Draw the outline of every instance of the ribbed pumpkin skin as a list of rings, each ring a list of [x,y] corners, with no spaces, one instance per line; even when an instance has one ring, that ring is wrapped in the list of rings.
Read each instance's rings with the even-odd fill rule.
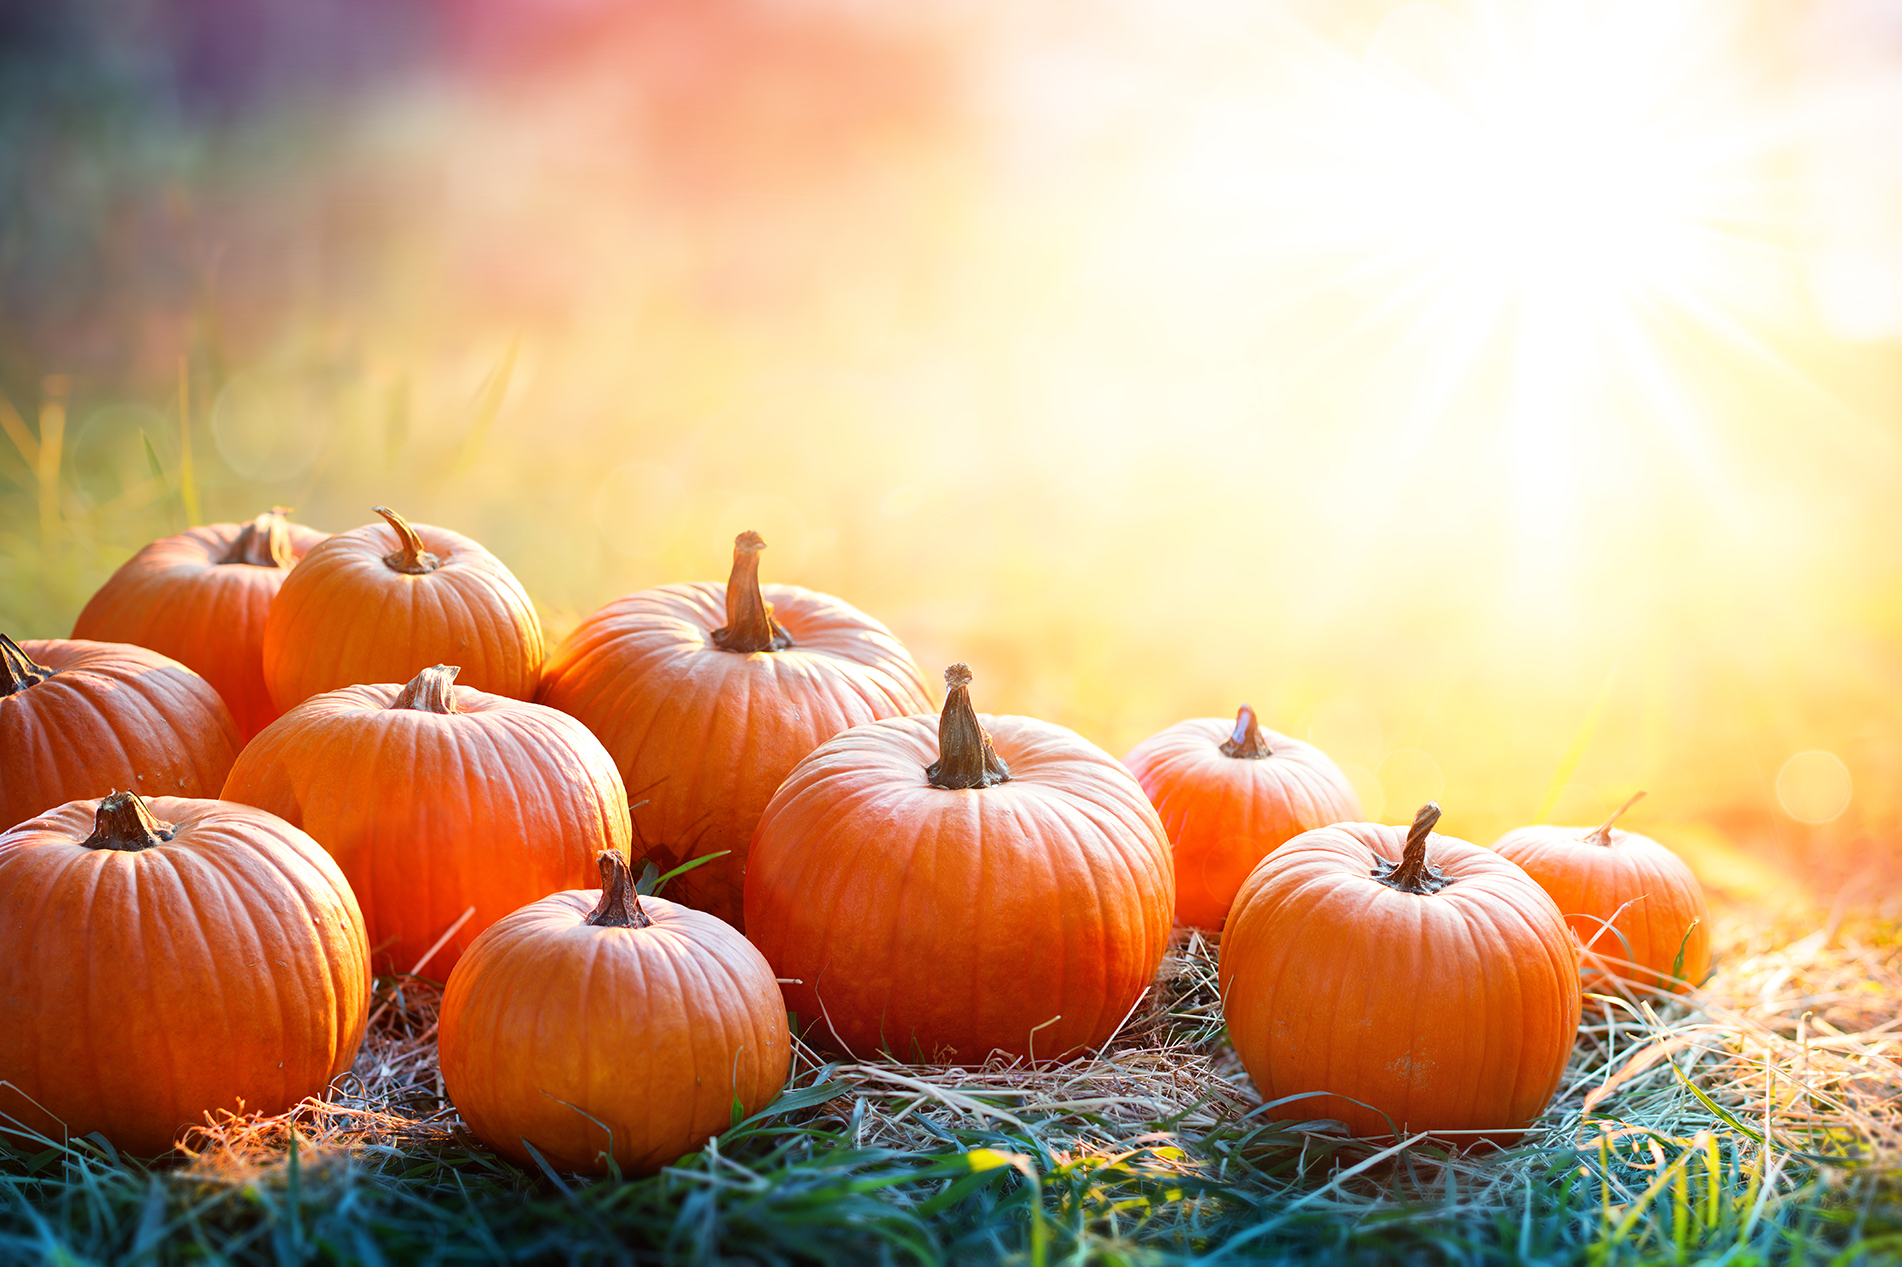
[[[691,871],[669,886],[670,896],[743,929],[742,889],[752,831],[769,799],[795,765],[821,743],[856,724],[928,710],[932,705],[912,657],[882,624],[838,599],[798,587],[767,585],[760,588],[795,645],[786,650],[745,654],[720,650],[710,634],[727,623],[725,583],[693,583],[657,587],[614,600],[589,617],[554,651],[538,699],[578,718],[598,735],[615,759],[636,806],[636,858],[646,853],[663,872],[690,858],[725,850],[729,856]]]
[[[591,879],[601,850],[627,852],[630,832],[625,793],[607,753],[585,728],[556,710],[455,686],[456,714],[390,708],[402,689],[392,685],[346,687],[305,701],[259,735],[243,752],[223,790],[224,798],[264,808],[310,833],[337,861],[361,903],[379,971],[409,971],[471,904],[476,913],[424,967],[424,975],[442,981],[483,929],[522,905]]]
[[[1345,823],[1304,833],[1268,856],[1245,881],[1224,929],[1218,979],[1231,1041],[1265,1102],[1312,1091],[1338,1093],[1300,1099],[1269,1111],[1280,1120],[1339,1118],[1359,1137],[1401,1132],[1486,1130],[1496,1142],[1510,1142],[1546,1107],[1562,1075],[1580,1019],[1576,945],[1555,905],[1520,868],[1470,843],[1437,834],[1428,837],[1428,860],[1453,883],[1425,896],[1399,892],[1371,877],[1376,857],[1397,864],[1403,856],[1407,828]]]
[[[452,530],[411,524],[427,549],[443,560],[439,569],[419,576],[397,571],[383,561],[402,546],[395,529],[377,523],[332,536],[314,547],[285,580],[271,606],[264,629],[263,672],[273,704],[283,712],[314,695],[349,685],[406,681],[436,662],[459,665],[461,685],[525,701],[534,697],[545,652],[541,623],[524,589],[506,566],[476,542]]]
[[[262,664],[263,630],[271,603],[290,568],[223,562],[247,524],[221,523],[196,527],[145,546],[115,572],[85,606],[75,623],[72,638],[137,644],[176,659],[204,677],[229,706],[242,739],[247,740],[279,715],[265,687]],[[299,559],[325,535],[303,525],[286,524],[292,554]]]
[[[113,790],[131,789],[144,796],[216,797],[242,743],[230,712],[211,685],[183,665],[156,652],[127,644],[69,640],[28,640],[17,644],[31,660],[56,672],[49,678],[0,698],[0,829],[11,827],[74,799],[103,797]]]
[[[1612,828],[1609,846],[1586,841],[1593,829],[1538,826],[1508,831],[1492,848],[1525,870],[1554,900],[1583,947],[1583,990],[1589,993],[1615,992],[1621,980],[1680,993],[1706,977],[1710,967],[1709,915],[1701,886],[1687,865],[1668,848],[1648,837]],[[1681,980],[1670,977],[1681,946],[1683,953]],[[1625,940],[1605,928],[1606,920]]]
[[[867,1058],[884,1051],[900,1059],[979,1063],[994,1052],[1053,1060],[1105,1041],[1152,981],[1169,937],[1175,894],[1168,843],[1152,806],[1124,767],[1072,731],[1027,717],[978,715],[1013,777],[992,788],[951,790],[929,786],[922,770],[939,756],[937,716],[907,717],[856,727],[827,742],[798,765],[770,802],[755,833],[746,884],[748,932],[783,980],[788,1006],[806,1022],[810,1040]]]
[[[612,1128],[612,1153],[624,1174],[651,1174],[729,1127],[735,1097],[748,1116],[776,1099],[788,1074],[790,1050],[784,1003],[767,962],[736,930],[706,914],[655,897],[641,900],[652,926],[644,928],[595,927],[585,922],[600,890],[557,893],[507,916],[478,938],[449,980],[441,1011],[439,1055],[446,1090],[472,1131],[495,1151],[528,1168],[535,1163],[520,1142],[525,1137],[557,1170],[605,1171],[610,1137],[584,1113]]]
[[[1182,721],[1139,743],[1123,760],[1154,803],[1172,844],[1177,887],[1176,920],[1185,925],[1219,931],[1237,891],[1259,860],[1291,838],[1313,828],[1361,818],[1361,806],[1350,781],[1328,757],[1312,745],[1263,729],[1273,754],[1259,759],[1229,757],[1220,750],[1234,723],[1216,717]]]
[[[365,928],[350,889],[333,862],[303,833],[256,809],[207,800],[154,798],[147,803],[158,819],[175,824],[174,839],[137,853],[81,847],[95,825],[96,799],[72,802],[0,835],[0,1075],[53,1114],[72,1138],[97,1130],[128,1153],[145,1157],[169,1150],[179,1130],[215,1110],[278,1113],[324,1088],[353,1063],[365,1026],[370,988]],[[0,1111],[57,1140],[62,1128],[14,1092],[0,1086]]]

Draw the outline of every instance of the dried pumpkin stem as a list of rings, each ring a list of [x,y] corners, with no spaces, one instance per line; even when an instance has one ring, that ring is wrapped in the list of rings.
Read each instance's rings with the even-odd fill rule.
[[[1418,811],[1407,836],[1401,862],[1397,866],[1378,859],[1372,874],[1388,886],[1407,893],[1421,895],[1436,893],[1450,883],[1439,869],[1430,865],[1427,859],[1427,843],[1433,827],[1441,817],[1442,811],[1436,802],[1429,802]]]
[[[156,846],[173,838],[175,825],[157,820],[143,800],[134,791],[114,791],[100,801],[96,813],[94,831],[81,843],[84,848],[135,852]]]
[[[584,922],[591,926],[645,928],[653,923],[642,909],[632,871],[618,852],[610,850],[599,854],[598,863],[602,884],[602,897]]]
[[[288,533],[288,508],[274,507],[243,527],[229,550],[218,562],[222,564],[236,564],[280,568],[289,568],[295,560]]]
[[[1010,780],[1008,765],[996,753],[991,738],[981,725],[969,698],[968,689],[973,673],[962,663],[950,666],[944,674],[948,693],[941,715],[939,732],[940,757],[924,770],[931,786],[948,789],[973,789],[989,787]]]
[[[393,709],[406,709],[437,714],[456,714],[461,712],[456,702],[453,683],[460,670],[459,666],[439,664],[422,670],[405,686],[389,707]]]
[[[401,548],[383,557],[384,563],[394,570],[408,574],[419,575],[430,573],[442,566],[442,560],[436,555],[426,550],[420,537],[403,517],[387,507],[377,506],[372,509],[385,519],[401,540]]]
[[[745,531],[735,538],[732,566],[725,594],[727,623],[712,633],[713,642],[719,649],[738,653],[785,650],[793,645],[791,638],[774,619],[772,604],[765,600],[758,580],[759,554],[767,546],[757,532]]]
[[[1586,842],[1608,847],[1612,844],[1611,831],[1614,824],[1633,806],[1648,794],[1641,790],[1633,795],[1602,824],[1584,838]]]
[[[1259,725],[1255,711],[1245,703],[1239,708],[1232,736],[1220,745],[1220,751],[1227,757],[1241,759],[1262,759],[1272,755],[1272,750],[1268,744]]]
[[[0,634],[0,697],[9,696],[46,680],[54,675],[56,671],[31,660],[18,645],[5,635]]]

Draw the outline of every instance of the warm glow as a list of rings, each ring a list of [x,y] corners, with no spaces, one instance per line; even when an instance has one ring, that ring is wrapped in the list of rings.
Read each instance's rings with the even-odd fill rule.
[[[19,164],[0,164],[8,231],[0,441],[0,633],[59,635],[118,560],[186,521],[180,471],[191,460],[204,519],[246,519],[277,503],[327,531],[363,525],[379,503],[481,539],[520,575],[556,638],[605,601],[643,586],[724,576],[733,533],[754,528],[771,544],[762,575],[840,595],[888,623],[927,667],[971,662],[988,708],[1069,724],[1117,755],[1174,720],[1257,707],[1266,726],[1318,743],[1347,770],[1371,815],[1399,823],[1434,796],[1453,834],[1484,840],[1540,816],[1590,826],[1642,787],[1636,830],[1729,843],[1806,878],[1807,841],[1902,831],[1901,510],[1902,322],[1902,65],[1883,7],[1818,0],[1454,0],[1358,3],[693,0],[551,5],[515,0],[428,5],[440,24],[331,32],[219,62],[222,9],[185,1],[131,46],[101,35],[94,106],[33,113]],[[370,28],[415,6],[349,6]],[[111,25],[114,7],[84,6],[72,22]],[[254,0],[258,10],[300,16],[323,7]]]
[[[1204,347],[1226,335],[1242,351],[1266,313],[1351,295],[1359,317],[1336,337],[1360,349],[1367,374],[1392,381],[1391,479],[1426,447],[1458,443],[1457,463],[1513,490],[1521,583],[1550,598],[1575,569],[1590,482],[1623,483],[1659,441],[1713,500],[1729,499],[1696,383],[1668,345],[1686,325],[1717,336],[1740,360],[1770,361],[1749,328],[1777,303],[1787,263],[1765,235],[1767,168],[1777,138],[1754,123],[1739,94],[1723,9],[1696,1],[1610,4],[1480,2],[1462,17],[1433,4],[1405,3],[1387,16],[1360,58],[1309,42],[1301,58],[1263,68],[1259,92],[1231,83],[1195,111],[1194,142],[1150,176],[1141,230],[1162,244],[1145,277],[1167,303],[1197,308]]]

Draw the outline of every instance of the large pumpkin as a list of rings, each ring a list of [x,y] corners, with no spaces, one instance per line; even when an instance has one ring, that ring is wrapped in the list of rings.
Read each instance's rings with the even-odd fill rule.
[[[156,652],[126,644],[70,640],[30,640],[17,644],[0,634],[0,830],[75,799],[100,797],[119,787],[149,795],[216,797],[242,742],[228,709],[210,684],[182,664]]]
[[[75,800],[0,835],[0,1113],[53,1140],[99,1131],[124,1151],[145,1157],[168,1151],[180,1129],[216,1111],[278,1113],[315,1094],[352,1065],[365,1025],[370,988],[365,927],[348,885],[330,858],[306,834],[260,810],[212,800],[138,797],[121,791],[99,800]]]
[[[1070,730],[1030,718],[976,715],[968,699],[969,669],[957,664],[946,675],[949,694],[941,717],[915,716],[856,726],[822,745],[796,767],[770,802],[754,835],[745,892],[749,935],[772,963],[811,1041],[865,1058],[882,1052],[906,1061],[984,1062],[994,1052],[1043,1060],[1062,1058],[1107,1040],[1151,983],[1168,940],[1175,895],[1168,843],[1152,806],[1122,764]]]
[[[1656,840],[1612,826],[1643,795],[1641,791],[1596,829],[1536,826],[1509,831],[1492,846],[1497,853],[1524,868],[1552,897],[1583,946],[1583,989],[1587,992],[1684,991],[1707,975],[1711,960],[1708,911],[1700,883],[1682,859]]]
[[[1431,832],[1440,808],[1429,803],[1409,828],[1344,823],[1303,833],[1266,857],[1245,882],[1228,917],[1220,948],[1219,985],[1231,1042],[1274,1118],[1336,1118],[1361,1137],[1432,1130],[1457,1141],[1486,1137],[1502,1143],[1516,1137],[1547,1105],[1564,1070],[1580,1017],[1577,945],[1552,900],[1521,869],[1486,849]]]
[[[277,507],[246,524],[222,523],[196,527],[145,546],[115,572],[88,602],[75,623],[72,638],[138,644],[176,659],[204,677],[218,691],[230,709],[243,739],[248,740],[279,714],[264,684],[262,655],[264,624],[271,602],[294,563],[323,538],[323,533],[288,522],[286,510]]]
[[[744,929],[741,894],[749,842],[766,802],[798,761],[831,736],[863,722],[931,709],[919,669],[885,626],[835,597],[795,587],[759,585],[760,536],[748,531],[736,540],[729,582],[663,585],[612,601],[582,622],[551,656],[538,699],[578,718],[597,734],[612,753],[635,804],[636,849],[666,871],[691,858],[724,852],[728,856],[684,874],[669,893]]]
[[[545,651],[540,621],[526,593],[508,568],[475,541],[449,530],[409,522],[386,507],[374,508],[386,521],[332,536],[313,548],[287,578],[270,608],[264,630],[263,673],[273,704],[283,712],[313,695],[352,684],[406,682],[425,667],[444,662],[462,665],[466,687],[523,700],[534,697]]]
[[[1174,848],[1177,922],[1219,931],[1239,886],[1262,858],[1292,837],[1316,827],[1361,818],[1360,802],[1349,780],[1327,756],[1311,745],[1260,727],[1253,709],[1243,704],[1232,725],[1217,717],[1182,721],[1139,743],[1124,760],[1156,807]]]
[[[734,1113],[755,1114],[776,1099],[787,1077],[791,1050],[783,1001],[770,966],[739,932],[707,914],[654,897],[642,902],[620,855],[606,852],[600,860],[601,890],[560,892],[510,914],[478,938],[448,981],[440,1015],[439,1056],[445,1089],[470,1129],[494,1150],[526,1167],[533,1164],[528,1145],[561,1170],[604,1172],[610,1155],[623,1174],[650,1174],[728,1128]]]
[[[630,833],[625,791],[605,749],[581,724],[555,710],[454,685],[456,667],[434,665],[403,685],[351,686],[306,700],[260,734],[242,753],[223,789],[224,798],[262,807],[306,830],[337,860],[363,907],[379,970],[408,972],[454,926],[455,932],[422,967],[426,975],[442,980],[483,928],[528,902],[589,881],[601,850],[627,851]],[[472,905],[475,914],[455,927]]]

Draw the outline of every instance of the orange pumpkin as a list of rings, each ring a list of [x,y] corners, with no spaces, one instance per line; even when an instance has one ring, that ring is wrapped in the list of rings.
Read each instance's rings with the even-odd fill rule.
[[[1342,823],[1299,835],[1263,860],[1241,888],[1221,939],[1218,983],[1232,1044],[1275,1118],[1343,1120],[1358,1137],[1432,1130],[1458,1140],[1515,1138],[1547,1105],[1565,1068],[1580,1017],[1577,944],[1550,898],[1517,866],[1480,847],[1430,832],[1441,811],[1429,803],[1408,828]]]
[[[580,718],[611,751],[634,801],[637,848],[665,872],[689,859],[724,852],[729,855],[682,875],[671,891],[677,899],[743,928],[742,887],[749,841],[768,799],[797,762],[830,737],[858,723],[931,709],[919,671],[907,652],[883,625],[836,598],[796,587],[759,585],[760,536],[747,531],[736,540],[729,582],[664,585],[615,600],[589,617],[558,647],[548,664],[538,700]]]
[[[1708,911],[1700,883],[1682,859],[1656,840],[1612,826],[1645,793],[1637,793],[1597,829],[1532,826],[1505,833],[1492,848],[1521,867],[1551,895],[1583,946],[1583,989],[1589,993],[1645,991],[1683,992],[1708,974],[1711,960]]]
[[[510,911],[556,891],[588,882],[600,850],[627,851],[630,833],[625,791],[606,751],[579,722],[554,710],[453,685],[457,668],[438,665],[403,685],[352,686],[308,699],[260,734],[242,753],[223,789],[224,798],[261,807],[306,830],[337,860],[361,902],[380,971],[409,971],[454,926],[455,932],[424,966],[429,976],[442,980],[481,931]],[[475,914],[456,927],[471,905]]]
[[[173,657],[204,677],[219,693],[231,711],[242,738],[248,740],[279,714],[265,687],[262,664],[263,629],[271,602],[294,563],[324,537],[320,532],[288,522],[286,510],[277,507],[246,524],[222,523],[197,527],[147,545],[119,568],[93,596],[75,621],[73,639],[133,643]]]
[[[270,608],[264,629],[263,674],[274,706],[283,712],[315,694],[354,684],[404,682],[429,665],[445,662],[462,665],[466,687],[526,701],[534,696],[545,651],[539,617],[517,579],[496,557],[474,541],[450,530],[409,523],[389,508],[376,507],[387,522],[337,534],[316,545],[285,580]]]
[[[99,797],[117,788],[135,789],[145,795],[216,796],[241,744],[234,721],[215,690],[189,668],[156,652],[126,644],[70,640],[31,640],[18,644],[0,634],[0,829],[10,827],[74,799]]]
[[[1361,818],[1360,802],[1350,782],[1337,766],[1314,746],[1260,727],[1252,707],[1242,705],[1232,726],[1218,717],[1182,721],[1141,742],[1123,759],[1156,807],[1173,846],[1177,891],[1175,919],[1183,924],[1219,931],[1239,887],[1261,859],[1290,838],[1313,828]]]
[[[471,1130],[495,1151],[526,1167],[533,1164],[528,1144],[561,1171],[606,1171],[609,1155],[625,1174],[650,1174],[728,1128],[735,1110],[753,1115],[776,1099],[788,1075],[790,1044],[783,1001],[770,966],[744,937],[721,920],[660,898],[640,899],[621,855],[600,856],[601,890],[560,892],[513,912],[477,939],[449,979],[440,1014],[439,1057],[445,1088]]]
[[[370,991],[364,924],[348,885],[330,858],[304,833],[257,809],[210,800],[140,797],[123,791],[98,800],[75,800],[0,835],[0,1128],[13,1120],[54,1140],[100,1131],[120,1149],[144,1157],[167,1151],[180,1130],[215,1111],[278,1113],[326,1087],[352,1064],[364,1031]]]
[[[1147,797],[1120,763],[1070,730],[1031,718],[976,715],[968,697],[969,669],[955,664],[946,674],[949,693],[942,715],[892,719],[855,727],[820,746],[794,769],[768,805],[753,839],[745,893],[749,934],[784,982],[789,1005],[805,1020],[807,1038],[865,1058],[882,1051],[900,1059],[981,1063],[993,1053],[1057,1060],[1106,1041],[1151,983],[1169,937],[1175,893],[1167,839]]]

